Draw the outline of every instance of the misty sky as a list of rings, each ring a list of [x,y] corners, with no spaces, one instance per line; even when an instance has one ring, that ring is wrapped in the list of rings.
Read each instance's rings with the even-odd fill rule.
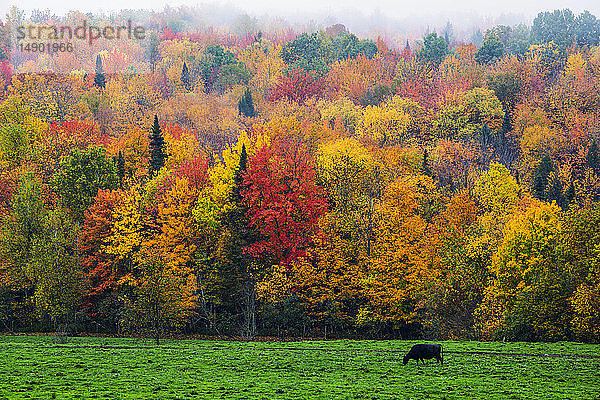
[[[0,12],[3,16],[14,4],[29,17],[34,9],[44,10],[50,9],[51,14],[64,15],[71,10],[107,14],[124,9],[150,9],[161,12],[167,4],[173,8],[183,5],[201,8],[201,22],[208,26],[234,26],[239,16],[245,14],[260,21],[270,20],[277,26],[279,16],[297,31],[313,31],[335,23],[341,23],[358,36],[373,39],[381,35],[392,48],[401,48],[407,40],[413,43],[429,31],[441,31],[448,21],[453,25],[453,39],[469,43],[473,33],[500,24],[513,26],[522,23],[529,25],[538,12],[569,8],[577,15],[586,9],[600,18],[600,0],[506,0],[486,2],[479,0],[302,0],[293,2],[282,0],[209,0],[200,2],[192,0],[94,0],[83,2],[79,0],[61,0],[54,2],[43,0],[0,0]]]
[[[344,14],[354,11],[367,15],[382,14],[389,18],[403,19],[412,15],[420,17],[433,16],[447,16],[471,14],[481,17],[494,17],[504,14],[515,14],[530,19],[539,11],[567,7],[576,12],[587,10],[596,15],[600,15],[600,0],[577,0],[573,1],[557,0],[506,0],[500,1],[462,0],[446,1],[436,0],[420,0],[414,1],[398,0],[304,0],[291,2],[278,0],[230,0],[228,1],[212,1],[223,5],[228,4],[239,10],[244,10],[251,15],[276,14],[287,17],[299,12],[304,13],[318,13],[324,16]],[[149,8],[156,10],[162,10],[166,4],[175,7],[181,5],[196,6],[199,2],[191,0],[132,0],[111,0],[93,1],[64,0],[53,2],[45,0],[3,0],[0,11],[4,15],[13,4],[28,12],[34,9],[48,9],[59,15],[75,9],[85,12],[112,11],[126,8],[130,9]]]

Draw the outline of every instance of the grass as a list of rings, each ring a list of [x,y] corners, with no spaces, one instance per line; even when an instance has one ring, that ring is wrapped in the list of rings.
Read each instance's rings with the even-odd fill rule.
[[[402,365],[402,356],[416,342],[404,341],[352,341],[268,342],[165,341],[157,348],[151,340],[112,338],[71,338],[67,345],[54,345],[50,337],[40,336],[0,336],[0,399],[197,399],[448,399],[600,399],[600,358],[580,358],[573,355],[600,356],[600,346],[571,343],[512,343],[444,342],[445,364],[439,367],[433,359],[423,366],[410,361],[407,366]]]

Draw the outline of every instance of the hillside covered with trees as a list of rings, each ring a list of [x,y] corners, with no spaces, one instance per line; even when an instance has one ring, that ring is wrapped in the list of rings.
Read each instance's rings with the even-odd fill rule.
[[[252,337],[258,335],[350,337],[600,341],[600,21],[588,12],[577,15],[568,10],[540,13],[530,26],[496,26],[485,31],[480,44],[458,42],[443,34],[431,33],[396,50],[380,39],[359,38],[338,24],[316,32],[271,29],[242,35],[214,29],[184,29],[162,14],[137,14],[147,29],[147,40],[100,41],[53,55],[21,55],[11,58],[10,26],[17,23],[78,25],[87,18],[100,26],[115,22],[74,12],[61,18],[38,12],[27,19],[15,9],[0,26],[0,330],[9,332],[67,330],[112,333],[192,333]]]

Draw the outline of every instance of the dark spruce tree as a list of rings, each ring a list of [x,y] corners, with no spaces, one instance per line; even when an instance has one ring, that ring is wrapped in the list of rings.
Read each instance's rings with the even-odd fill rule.
[[[248,164],[248,156],[244,145],[241,151],[239,165],[235,172],[234,179],[234,185],[230,197],[233,207],[222,216],[223,227],[229,232],[229,239],[227,244],[228,262],[222,264],[223,274],[232,278],[233,287],[231,288],[234,302],[232,309],[241,308],[243,318],[241,324],[243,337],[252,337],[256,334],[255,283],[252,272],[252,256],[245,249],[260,239],[260,235],[250,224],[248,216],[248,208],[244,201],[242,193],[245,187],[244,180]]]
[[[242,253],[241,249],[257,240],[257,234],[255,230],[249,227],[248,213],[248,209],[243,200],[242,192],[244,188],[244,175],[246,174],[248,163],[248,158],[245,146],[244,144],[241,151],[239,165],[235,172],[234,179],[234,186],[232,189],[230,200],[234,207],[224,215],[224,222],[226,226],[230,228],[232,233],[239,241],[240,257],[240,261],[242,265],[249,262],[249,255]]]
[[[106,80],[103,70],[103,67],[101,58],[99,54],[98,54],[96,59],[95,74],[94,81],[94,85],[101,88],[105,88]]]
[[[186,63],[184,62],[181,75],[181,80],[184,85],[184,86],[189,92],[192,88],[191,79],[189,71]]]
[[[564,197],[563,192],[563,185],[561,181],[555,175],[551,175],[548,181],[547,187],[545,192],[544,199],[549,202],[554,201],[563,209],[567,208],[569,204]]]
[[[546,154],[542,159],[539,165],[534,169],[533,194],[535,198],[542,200],[546,200],[546,190],[548,183],[548,179],[550,174],[553,170],[553,164],[551,158]]]
[[[423,159],[421,169],[421,171],[423,174],[431,177],[432,176],[432,172],[429,166],[428,159],[428,153],[426,148],[425,147],[423,155]]]
[[[571,182],[564,196],[564,201],[565,209],[569,207],[575,200],[576,196],[575,188],[573,184],[573,182]]]
[[[164,138],[159,123],[158,118],[155,114],[153,125],[151,129],[151,133],[149,136],[150,141],[149,146],[150,153],[149,168],[149,175],[151,176],[158,172],[165,164],[165,161],[168,156],[166,152],[166,147],[164,142]]]
[[[493,149],[493,145],[494,137],[491,130],[490,129],[486,123],[484,123],[481,128],[480,131],[480,142],[482,150],[482,152],[489,151],[491,146],[492,150]]]
[[[238,103],[239,115],[243,115],[247,117],[255,117],[256,115],[255,109],[253,103],[252,95],[248,87],[244,94]]]
[[[501,128],[501,132],[505,134],[511,131],[512,129],[512,125],[511,116],[509,111],[505,109],[504,112],[503,122]]]

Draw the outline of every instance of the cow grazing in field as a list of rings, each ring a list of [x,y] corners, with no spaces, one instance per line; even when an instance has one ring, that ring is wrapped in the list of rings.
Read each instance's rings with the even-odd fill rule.
[[[418,362],[420,359],[424,365],[424,359],[428,359],[436,358],[439,363],[443,364],[443,349],[441,344],[415,344],[411,349],[404,357],[403,364],[406,365],[410,359],[414,359]]]

